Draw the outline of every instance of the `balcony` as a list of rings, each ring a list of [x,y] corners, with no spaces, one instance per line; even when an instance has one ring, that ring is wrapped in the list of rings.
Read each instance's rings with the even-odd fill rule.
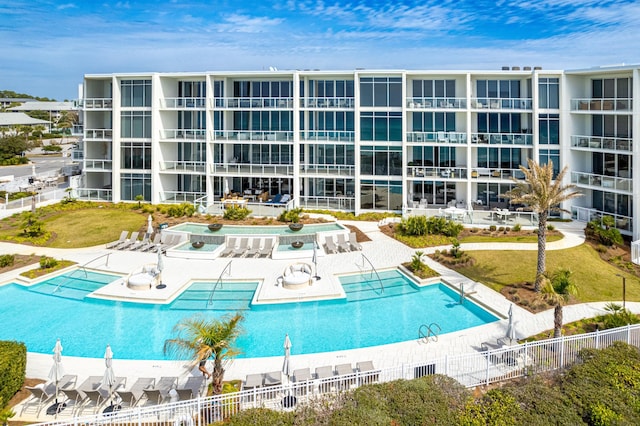
[[[212,98],[213,108],[220,109],[268,109],[292,109],[294,104],[293,98]]]
[[[271,141],[286,142],[293,142],[293,131],[259,131],[231,130],[229,131],[212,131],[212,139],[218,141],[244,141],[248,142],[255,141],[266,141],[273,142]]]
[[[354,109],[354,98],[348,97],[335,97],[331,98],[319,97],[309,97],[300,99],[300,108],[321,108],[325,109],[329,108],[338,109]]]
[[[206,98],[202,97],[172,97],[168,98],[160,98],[160,108],[167,109],[205,109],[206,105]]]
[[[355,138],[355,132],[351,131],[302,131],[300,136],[302,141],[323,141],[346,142],[353,142]]]
[[[112,201],[112,189],[94,188],[74,188],[74,191],[78,199],[89,201]]]
[[[624,233],[632,233],[632,217],[610,213],[591,208],[575,206],[571,206],[572,219],[583,222],[589,222],[595,220],[599,221],[603,227],[602,218],[605,216],[609,216],[613,218],[615,222],[615,227]]]
[[[303,207],[310,209],[329,209],[353,211],[355,208],[355,197],[339,196],[340,195],[328,197],[322,196],[303,196],[299,197],[300,205]]]
[[[205,173],[206,169],[206,162],[202,161],[165,161],[160,163],[160,170],[163,172],[178,172],[182,173],[186,172],[197,173]]]
[[[98,159],[85,159],[84,166],[84,171],[105,171],[112,172],[112,160]]]
[[[467,144],[467,134],[464,132],[443,132],[407,132],[407,142],[412,143],[425,143],[448,144]]]
[[[160,194],[160,202],[165,203],[182,203],[186,202],[193,203],[207,194],[204,192],[196,192],[174,191],[161,191]]]
[[[438,180],[443,179],[467,179],[467,167],[434,167],[414,166],[410,166],[406,168],[408,177],[423,178],[437,178]]]
[[[86,110],[89,109],[111,109],[113,103],[112,98],[84,98],[81,103],[81,107]]]
[[[571,183],[584,187],[596,188],[606,190],[612,190],[630,193],[632,190],[632,179],[602,175],[584,172],[571,172]]]
[[[202,129],[166,129],[160,131],[160,139],[166,141],[166,140],[179,141],[191,140],[204,141],[206,138],[206,130]]]
[[[466,109],[467,105],[466,98],[455,98],[433,97],[429,98],[419,97],[410,97],[406,98],[407,108],[412,109]]]
[[[632,112],[632,99],[624,98],[609,98],[603,99],[583,98],[571,99],[571,112],[610,111],[619,111]]]
[[[573,135],[571,137],[571,144],[572,148],[582,148],[589,151],[594,150],[610,150],[631,152],[633,150],[632,145],[632,139],[628,138],[608,137],[593,136]]]
[[[499,145],[508,145],[533,146],[533,135],[526,133],[472,133],[471,140],[472,144]]]
[[[521,169],[517,169],[490,167],[477,167],[477,166],[472,169],[471,173],[471,177],[475,179],[484,180],[511,180],[511,178],[522,179],[524,178],[524,174]]]
[[[528,98],[472,98],[471,103],[471,109],[489,109],[496,110],[500,109],[515,110],[532,110],[532,99]]]
[[[293,176],[294,168],[292,164],[269,164],[247,163],[228,162],[226,163],[217,163],[211,164],[211,173],[218,175],[231,175],[235,176],[246,175],[269,176]]]
[[[355,175],[355,165],[333,164],[302,164],[300,167],[300,172],[305,175],[322,176],[347,176],[351,177]]]
[[[113,136],[113,129],[84,129],[84,140],[111,140]]]

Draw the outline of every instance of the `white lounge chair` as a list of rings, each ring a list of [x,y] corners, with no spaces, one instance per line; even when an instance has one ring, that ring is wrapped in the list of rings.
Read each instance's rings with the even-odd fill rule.
[[[235,237],[229,237],[226,242],[226,246],[225,249],[221,252],[219,256],[223,257],[232,254],[236,247],[236,242],[237,238]]]
[[[137,240],[139,235],[139,231],[135,231],[133,232],[132,232],[130,237],[127,241],[122,244],[115,247],[119,250],[124,250],[134,245]]]
[[[241,256],[245,254],[245,253],[248,249],[248,238],[241,238],[239,243],[237,247],[232,251],[232,255],[235,256]]]
[[[159,404],[165,401],[170,399],[170,391],[176,388],[177,384],[177,377],[161,377],[154,387],[150,389],[144,389],[143,392],[147,399],[147,404]]]
[[[325,238],[325,245],[327,252],[332,253],[338,253],[338,248],[335,243],[333,239],[334,238],[329,236]]]
[[[260,257],[267,256],[271,254],[273,247],[274,240],[270,238],[267,239],[265,239],[264,245],[261,250],[260,248],[259,255]]]
[[[109,249],[115,248],[119,245],[124,243],[127,239],[129,232],[125,230],[126,231],[122,231],[118,240],[111,242],[106,245],[106,248]]]
[[[252,243],[249,249],[245,251],[244,256],[247,257],[252,256],[256,256],[260,251],[260,245],[261,239],[259,238],[253,238]]]
[[[340,251],[347,252],[351,250],[350,243],[346,240],[345,235],[341,233],[337,235],[337,244],[338,248]]]
[[[131,408],[135,407],[140,400],[144,397],[144,390],[153,388],[155,384],[155,378],[139,378],[131,387],[129,390],[124,390],[116,392],[119,397],[121,401],[120,405]]]
[[[352,233],[349,234],[349,241],[351,248],[351,250],[362,250],[362,246],[358,243],[356,238],[356,234],[352,232]]]

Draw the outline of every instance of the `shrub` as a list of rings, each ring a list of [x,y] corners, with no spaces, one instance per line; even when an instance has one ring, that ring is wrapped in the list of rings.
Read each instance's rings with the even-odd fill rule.
[[[422,261],[421,257],[424,253],[421,251],[416,251],[412,257],[410,265],[413,272],[418,272],[423,271],[426,266]]]
[[[496,229],[500,232],[503,232],[505,229],[505,227],[501,226]]]
[[[51,257],[46,256],[42,256],[39,262],[41,270],[42,269],[48,269],[56,267],[58,265],[58,261],[55,259]]]
[[[234,206],[232,205],[225,209],[223,216],[224,219],[237,221],[245,219],[252,211],[244,207]]]
[[[496,231],[497,228],[496,225],[490,225],[489,228],[489,230],[493,232]]]
[[[29,211],[22,214],[23,220],[21,225],[22,233],[25,237],[29,238],[38,237],[44,235],[46,231],[45,232],[44,222],[38,219],[37,215]]]
[[[242,410],[235,414],[225,422],[226,425],[235,426],[247,425],[272,426],[270,425],[278,426],[293,425],[293,413],[289,412],[281,412],[272,410],[265,408],[255,408],[251,409]]]
[[[555,226],[551,224],[547,224],[547,230],[549,231],[553,231],[555,230]]]
[[[183,216],[192,217],[196,210],[192,203],[182,203],[180,204],[172,205],[167,208],[166,214],[171,217],[185,217]]]
[[[517,232],[521,231],[521,225],[518,223],[517,223],[513,226],[512,230],[515,232]]]
[[[302,208],[295,208],[290,210],[286,210],[281,213],[278,218],[278,221],[285,222],[298,223],[300,220],[300,215],[302,211]]]
[[[15,261],[15,255],[11,254],[0,255],[0,268],[8,267],[13,265]]]
[[[7,402],[12,398],[14,394],[20,390],[25,380],[27,350],[24,343],[12,341],[0,341],[0,401]]]
[[[403,219],[398,226],[399,231],[405,235],[414,236],[423,236],[427,234],[429,230],[428,228],[427,219],[425,216],[411,216],[406,219]]]
[[[639,317],[620,305],[612,302],[605,304],[605,310],[609,313],[596,319],[602,323],[605,329],[619,327],[629,324],[636,324],[640,322]]]
[[[460,248],[460,242],[456,239],[454,239],[451,250],[450,251],[451,254],[454,258],[459,259],[461,258],[463,253],[461,249]]]
[[[598,243],[608,246],[619,245],[623,244],[623,239],[618,229],[606,225],[607,221],[604,219],[611,216],[604,216],[603,221],[604,227],[600,225],[600,221],[594,220],[588,223],[585,229],[585,235],[590,239]]]
[[[477,426],[488,425],[517,425],[521,424],[520,419],[522,415],[522,409],[515,398],[507,393],[500,389],[494,389],[487,392],[480,401],[469,403],[462,417],[460,424]]]

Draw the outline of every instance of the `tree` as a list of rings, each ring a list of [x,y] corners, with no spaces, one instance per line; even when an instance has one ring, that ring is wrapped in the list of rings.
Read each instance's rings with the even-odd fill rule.
[[[552,211],[570,213],[565,209],[561,208],[561,203],[583,195],[573,184],[563,185],[563,179],[568,169],[566,165],[554,179],[553,174],[553,165],[551,161],[545,165],[541,165],[529,158],[527,168],[520,166],[520,170],[524,173],[524,180],[512,178],[516,185],[513,189],[505,194],[512,204],[524,204],[530,207],[538,216],[538,254],[535,284],[535,291],[540,293],[546,268],[546,235],[548,214]]]
[[[6,160],[14,157],[19,156],[28,148],[27,144],[23,138],[17,135],[5,137],[0,139],[0,160]]]
[[[214,363],[212,374],[212,382],[214,395],[222,392],[225,364],[241,352],[235,347],[235,341],[241,332],[240,323],[244,318],[239,312],[219,319],[214,319],[197,316],[183,319],[175,325],[173,331],[178,334],[175,338],[166,340],[164,346],[165,353],[171,353],[177,356],[191,357],[193,367],[197,366],[200,362],[212,358]]]
[[[561,337],[562,333],[563,317],[563,305],[568,301],[570,296],[577,294],[577,288],[571,278],[572,271],[566,269],[560,269],[549,279],[544,277],[545,284],[541,291],[544,299],[554,305],[554,338]]]

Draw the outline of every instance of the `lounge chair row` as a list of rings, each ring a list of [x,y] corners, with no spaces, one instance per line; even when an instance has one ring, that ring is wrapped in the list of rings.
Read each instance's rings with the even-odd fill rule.
[[[362,250],[362,246],[357,242],[356,238],[356,234],[352,232],[349,235],[349,240],[347,241],[344,234],[338,234],[336,237],[338,241],[334,241],[333,237],[329,236],[325,238],[325,248],[328,253],[334,253],[342,252],[357,251]]]
[[[222,252],[220,252],[219,256],[224,257],[228,256],[231,257],[268,257],[272,252],[274,244],[274,238],[255,238],[243,237],[239,238],[235,237],[229,237],[226,242],[226,246]]]
[[[106,245],[106,249],[121,250],[126,250],[144,252],[154,252],[160,249],[164,252],[168,248],[181,242],[182,236],[171,234],[167,235],[163,243],[161,233],[155,233],[153,239],[146,238],[146,236],[141,240],[138,239],[140,233],[136,231],[132,232],[130,237],[128,231],[122,231],[119,239]]]

